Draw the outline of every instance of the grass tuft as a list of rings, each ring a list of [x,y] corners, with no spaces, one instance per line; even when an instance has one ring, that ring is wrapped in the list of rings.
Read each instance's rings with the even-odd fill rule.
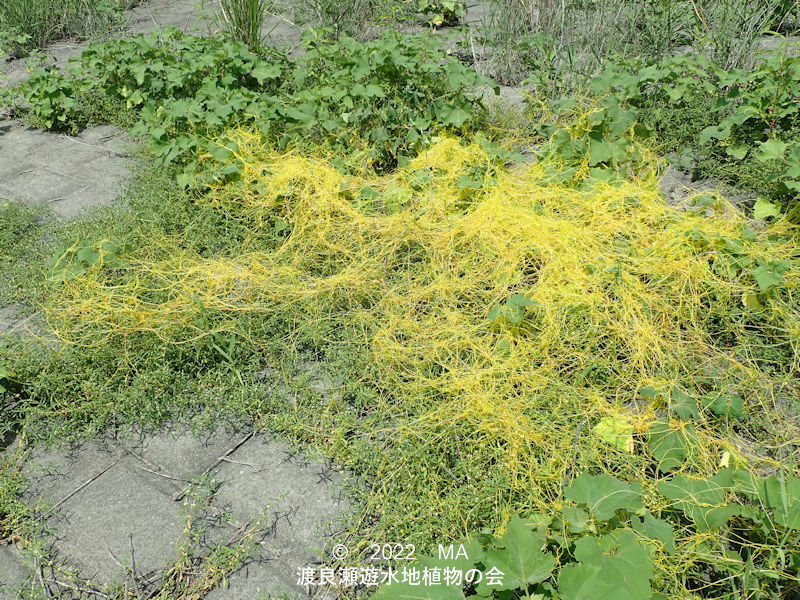
[[[89,39],[104,35],[121,24],[123,10],[131,8],[138,0],[4,0],[0,5],[0,50],[13,57],[23,56],[32,49],[40,49],[57,40],[74,38]]]

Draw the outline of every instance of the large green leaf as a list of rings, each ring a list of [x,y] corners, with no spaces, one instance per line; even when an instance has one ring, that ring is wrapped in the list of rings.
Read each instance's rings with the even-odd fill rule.
[[[528,299],[524,294],[516,293],[511,296],[506,302],[506,305],[510,308],[519,309],[531,306],[538,305],[535,301]]]
[[[709,409],[715,414],[732,418],[745,418],[747,415],[743,399],[738,396],[731,396],[724,394],[717,393],[706,395],[701,399],[701,403],[705,409]]]
[[[298,107],[291,107],[285,110],[284,112],[287,117],[299,123],[302,127],[307,128],[314,124],[316,121],[317,106],[309,104],[303,104]]]
[[[688,452],[684,442],[684,434],[680,431],[671,428],[669,422],[665,420],[657,420],[651,426],[647,435],[647,443],[649,448],[659,463],[659,469],[662,473],[666,473],[670,470],[674,468],[680,467],[688,456]]]
[[[460,127],[471,118],[471,114],[466,111],[464,106],[446,104],[438,111],[437,116],[443,125],[451,125],[456,127]]]
[[[488,549],[484,563],[487,571],[494,569],[503,573],[502,585],[492,587],[497,590],[510,590],[524,588],[531,584],[542,582],[549,577],[555,565],[555,558],[550,553],[543,553],[541,549],[545,543],[544,535],[536,531],[531,530],[520,517],[514,516],[509,523],[507,531],[496,544],[497,547]]]
[[[614,517],[617,510],[624,509],[631,512],[642,509],[642,489],[639,483],[628,484],[610,475],[605,474],[597,475],[590,475],[585,473],[577,477],[574,481],[564,492],[566,497],[576,503],[585,505],[598,520],[608,520]]]
[[[775,476],[771,476],[758,483],[758,495],[765,506],[774,510],[775,520],[778,524],[788,529],[800,530],[800,478],[788,477],[780,479]]]
[[[633,435],[634,428],[627,419],[620,417],[608,416],[601,419],[601,421],[595,426],[594,431],[602,441],[613,446],[618,450],[622,452],[633,452],[634,448]]]
[[[725,494],[734,488],[731,472],[726,469],[707,480],[690,478],[682,474],[675,475],[672,480],[660,482],[657,487],[658,491],[667,498],[674,501],[676,507],[682,510],[686,516],[694,521],[698,531],[710,531],[716,529],[725,524],[730,517],[739,514],[741,506],[726,503]]]
[[[770,160],[783,160],[788,146],[789,145],[777,139],[773,138],[763,142],[760,146],[760,151],[756,156],[757,160],[764,162]]]
[[[665,549],[668,554],[673,554],[675,551],[675,542],[674,531],[672,525],[666,521],[659,519],[648,513],[641,520],[637,517],[633,517],[631,521],[634,530],[647,538],[659,540],[663,544]]]
[[[558,580],[558,591],[562,600],[649,600],[652,596],[649,580],[653,577],[653,565],[646,549],[638,542],[637,537],[630,528],[618,529],[599,537],[589,536],[579,539],[575,544],[575,556],[579,563],[566,565],[562,570]]]
[[[682,390],[676,387],[672,391],[670,397],[670,410],[679,417],[686,420],[690,418],[699,419],[699,414],[696,400],[682,391]]]
[[[800,193],[800,180],[794,179],[783,179],[782,182],[783,186],[789,190],[796,193]]]
[[[765,292],[777,285],[781,282],[784,273],[788,270],[791,265],[790,261],[770,261],[769,263],[760,265],[751,272],[758,285],[761,292]]]
[[[89,246],[83,246],[76,252],[76,256],[81,263],[85,266],[88,267],[92,266],[96,264],[100,258],[100,254],[93,247]]]
[[[597,133],[589,134],[589,165],[593,166],[614,160],[621,161],[625,159],[627,143],[624,139],[611,140],[607,140]]]
[[[698,140],[699,144],[704,145],[712,139],[724,139],[730,136],[731,132],[731,128],[728,126],[709,126],[702,130],[699,135]]]
[[[259,84],[261,84],[268,79],[279,77],[281,74],[282,70],[280,65],[275,63],[269,63],[263,60],[259,60],[255,65],[253,69],[250,73],[251,76],[257,80]]]
[[[765,265],[762,265],[754,269],[752,273],[754,278],[755,278],[761,292],[765,292],[780,283],[782,279],[782,275],[777,273]]]
[[[731,146],[726,148],[726,154],[738,160],[743,160],[750,150],[749,146],[745,145],[739,146]]]
[[[594,532],[595,528],[591,521],[590,515],[585,511],[577,507],[569,506],[564,506],[561,511],[562,519],[568,530],[573,533],[584,533],[588,531]]]
[[[753,213],[754,218],[757,219],[762,220],[769,217],[778,217],[780,214],[780,207],[759,196],[754,206]]]

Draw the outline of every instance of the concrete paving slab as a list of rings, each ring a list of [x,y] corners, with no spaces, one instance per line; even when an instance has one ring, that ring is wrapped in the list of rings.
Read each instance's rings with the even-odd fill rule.
[[[269,43],[275,46],[293,50],[297,48],[301,45],[301,39],[304,28],[296,25],[282,15],[276,15],[268,17],[261,31],[262,35],[268,36]]]
[[[279,559],[261,559],[247,562],[243,567],[229,576],[224,585],[220,586],[213,590],[206,596],[206,600],[255,600],[277,598],[303,598],[307,597],[305,590],[297,584],[297,568]]]
[[[120,194],[113,188],[109,188],[99,184],[88,184],[73,191],[64,191],[64,195],[60,195],[48,202],[55,214],[67,219],[82,215],[92,208],[112,205]]]
[[[267,511],[266,529],[259,535],[256,555],[227,579],[227,586],[211,593],[211,599],[274,597],[280,593],[290,598],[303,598],[306,592],[296,585],[297,569],[320,558],[309,548],[323,548],[328,538],[325,526],[341,517],[349,506],[335,487],[345,482],[345,476],[324,463],[309,460],[267,435],[222,427],[197,437],[187,428],[176,428],[172,431],[144,435],[125,442],[112,438],[69,447],[34,451],[25,469],[31,483],[25,497],[31,505],[42,500],[53,507],[44,515],[54,536],[48,541],[58,560],[82,577],[102,586],[123,582],[131,562],[131,537],[139,576],[169,568],[185,538],[185,509],[182,492],[186,491],[186,480],[208,472],[212,485],[202,493],[206,499],[192,517],[194,528],[207,530],[198,543],[201,548],[230,540],[240,526],[253,523]]]
[[[344,476],[323,463],[314,462],[307,463],[286,444],[272,440],[266,435],[251,440],[230,456],[230,461],[222,464],[214,477],[221,486],[215,495],[215,504],[225,507],[238,521],[245,521],[267,509],[271,530],[270,545],[284,549],[284,560],[291,556],[293,564],[300,565],[319,557],[308,548],[321,547],[319,541],[327,538],[326,527],[348,508],[348,502],[334,491],[344,483]]]
[[[39,149],[46,147],[49,142],[54,136],[45,132],[24,126],[16,122],[0,137],[0,148],[1,154],[6,154],[15,158],[14,164],[19,160],[26,158],[33,152]]]
[[[31,204],[37,204],[48,203],[58,198],[69,196],[87,185],[78,180],[48,169],[40,165],[31,172],[21,173],[0,186],[0,197],[11,198],[19,198]]]
[[[118,194],[124,186],[124,181],[128,179],[130,173],[125,162],[121,161],[115,157],[93,155],[90,163],[83,165],[83,168],[94,171],[91,180],[92,185],[104,187],[114,187],[113,191]]]
[[[18,597],[17,590],[26,583],[33,574],[33,569],[26,563],[24,559],[13,545],[0,546],[0,600],[16,600]]]
[[[109,157],[115,157],[119,154],[127,154],[131,144],[131,140],[125,131],[115,126],[109,125],[102,125],[83,130],[77,135],[69,138],[69,140],[76,144],[89,144],[98,146],[107,151]]]
[[[106,585],[123,581],[126,571],[119,563],[131,565],[131,540],[133,545],[138,573],[148,573],[166,568],[175,557],[184,527],[181,503],[175,502],[154,485],[155,476],[148,476],[130,464],[120,463],[64,503],[51,524],[57,531],[55,547],[60,554],[67,557],[81,575]]]
[[[176,0],[150,0],[131,9],[126,16],[128,35],[146,34],[156,29],[161,30],[169,26],[174,27],[184,32],[196,34],[207,34],[211,27],[199,7],[200,3],[196,1]],[[206,2],[205,12],[210,14],[216,11],[218,3],[213,0]]]
[[[28,502],[34,502],[41,498],[53,502],[57,502],[74,492],[78,487],[96,478],[120,462],[126,456],[121,449],[105,443],[93,442],[80,446],[66,446],[62,448],[36,449],[26,464],[26,475],[31,483],[26,495]]]
[[[26,495],[31,502],[41,500],[55,506],[48,518],[48,524],[55,532],[54,548],[85,578],[94,579],[105,585],[121,581],[126,571],[119,563],[130,564],[130,535],[132,534],[137,570],[145,572],[163,568],[174,554],[183,529],[182,504],[171,499],[179,484],[139,469],[137,460],[121,448],[93,442],[76,448],[35,453],[30,477],[31,486]]]
[[[197,436],[187,429],[181,428],[176,431],[144,436],[128,444],[129,448],[156,470],[174,477],[188,480],[201,474],[211,467],[215,460],[226,453],[238,439],[243,437],[244,433],[227,430],[223,428]]]
[[[27,173],[35,171],[38,167],[36,163],[22,156],[18,161],[0,161],[0,184],[9,183],[7,184],[13,185],[13,179],[21,175],[19,173]]]
[[[74,137],[50,134],[13,124],[10,129],[0,137],[0,198],[18,199],[30,205],[48,204],[56,214],[64,218],[76,217],[96,207],[110,205],[119,197],[130,175],[128,162],[121,154],[121,149],[126,143],[126,135],[121,130],[107,126],[89,129]]]
[[[91,137],[85,131],[82,135],[73,137],[65,135],[57,135],[49,138],[52,142],[28,156],[42,164],[83,181],[93,173],[82,171],[90,166],[95,171],[97,161],[108,161],[114,158],[116,163],[120,163],[118,153],[98,143],[84,142],[82,138]]]

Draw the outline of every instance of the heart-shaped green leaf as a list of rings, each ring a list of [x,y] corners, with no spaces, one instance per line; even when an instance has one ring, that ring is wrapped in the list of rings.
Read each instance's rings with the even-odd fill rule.
[[[603,521],[611,519],[615,515],[616,511],[622,509],[632,512],[642,508],[642,489],[639,483],[628,484],[608,474],[592,475],[584,473],[577,477],[571,485],[564,490],[565,497],[578,504],[585,505],[597,519]]]
[[[765,162],[769,160],[783,160],[787,149],[788,145],[780,140],[773,138],[761,143],[756,159],[761,162]]]
[[[558,580],[558,590],[562,600],[649,600],[652,595],[650,581],[654,573],[653,563],[647,551],[639,542],[632,529],[622,528],[599,537],[587,536],[579,539],[575,544],[575,557],[580,562],[563,567]]]
[[[502,585],[492,587],[497,590],[510,590],[525,588],[529,585],[541,582],[548,578],[555,566],[555,559],[551,554],[542,552],[541,548],[545,545],[545,539],[543,535],[530,529],[520,517],[514,516],[509,522],[506,533],[496,543],[497,547],[488,549],[484,563],[487,571],[494,569],[503,573]]]
[[[753,213],[754,218],[761,220],[771,217],[776,217],[780,215],[780,207],[759,196],[754,206]]]
[[[659,469],[662,473],[666,473],[671,469],[680,467],[688,456],[688,452],[684,442],[684,437],[682,432],[671,428],[669,422],[665,420],[657,420],[651,426],[647,435],[647,443],[650,450],[659,463]]]

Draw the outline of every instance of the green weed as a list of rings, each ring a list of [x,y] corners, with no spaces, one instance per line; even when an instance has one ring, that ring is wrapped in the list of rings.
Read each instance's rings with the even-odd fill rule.
[[[528,77],[538,87],[564,86],[574,89],[610,59],[636,58],[644,61],[661,59],[689,46],[708,55],[713,62],[724,69],[751,66],[756,40],[766,32],[778,29],[797,5],[788,0],[757,2],[750,0],[715,0],[701,3],[690,0],[596,0],[580,2],[563,2],[559,0],[505,0],[491,3],[491,11],[483,36],[495,52],[490,65],[490,73],[503,83],[516,83]]]
[[[262,32],[267,16],[275,6],[274,0],[222,0],[219,4],[217,15],[214,22],[229,42],[246,44],[252,52],[259,52],[264,45],[268,34]]]
[[[720,68],[702,55],[693,55],[646,62],[636,61],[620,65],[609,65],[592,83],[593,92],[600,94],[613,93],[612,99],[633,110],[634,119],[640,119],[668,151],[691,155],[696,162],[695,169],[698,173],[751,189],[771,200],[782,203],[789,218],[798,219],[796,198],[800,192],[800,147],[795,142],[800,125],[800,114],[795,91],[800,79],[800,59],[780,53],[762,59],[754,68],[742,70]]]
[[[5,0],[0,6],[0,50],[14,57],[21,56],[33,48],[42,48],[54,41],[67,38],[87,39],[106,34],[121,23],[122,10],[130,7],[136,2],[129,0]]]
[[[371,37],[374,33],[370,26],[383,18],[396,12],[401,7],[396,0],[303,0],[291,3],[295,20],[301,23],[307,23],[318,28],[327,35],[335,39],[343,35],[363,39]]]
[[[417,11],[424,15],[430,24],[435,27],[450,26],[456,26],[466,16],[467,10],[466,2],[462,0],[417,0],[416,5]]]
[[[436,41],[428,38],[390,34],[366,44],[347,37],[331,41],[311,31],[304,37],[306,52],[297,60],[276,54],[263,58],[250,52],[245,45],[187,36],[175,30],[89,46],[67,76],[40,68],[22,87],[24,101],[16,107],[47,129],[74,130],[113,111],[98,111],[98,106],[120,106],[117,119],[125,119],[125,110],[138,112],[139,120],[132,132],[149,136],[149,150],[163,163],[192,161],[211,138],[230,128],[254,124],[284,147],[301,141],[328,144],[334,149],[362,147],[379,168],[393,167],[405,155],[422,147],[424,139],[440,129],[463,130],[480,115],[483,106],[476,98],[476,86],[490,82],[447,55]],[[227,156],[236,149],[216,145],[208,149],[217,156]],[[236,177],[233,164],[227,176]]]
[[[0,202],[0,277],[4,282],[0,289],[0,306],[28,302],[37,298],[41,294],[40,277],[42,260],[51,249],[47,239],[51,237],[53,228],[46,220],[50,213],[46,208],[32,208],[19,201]]]

